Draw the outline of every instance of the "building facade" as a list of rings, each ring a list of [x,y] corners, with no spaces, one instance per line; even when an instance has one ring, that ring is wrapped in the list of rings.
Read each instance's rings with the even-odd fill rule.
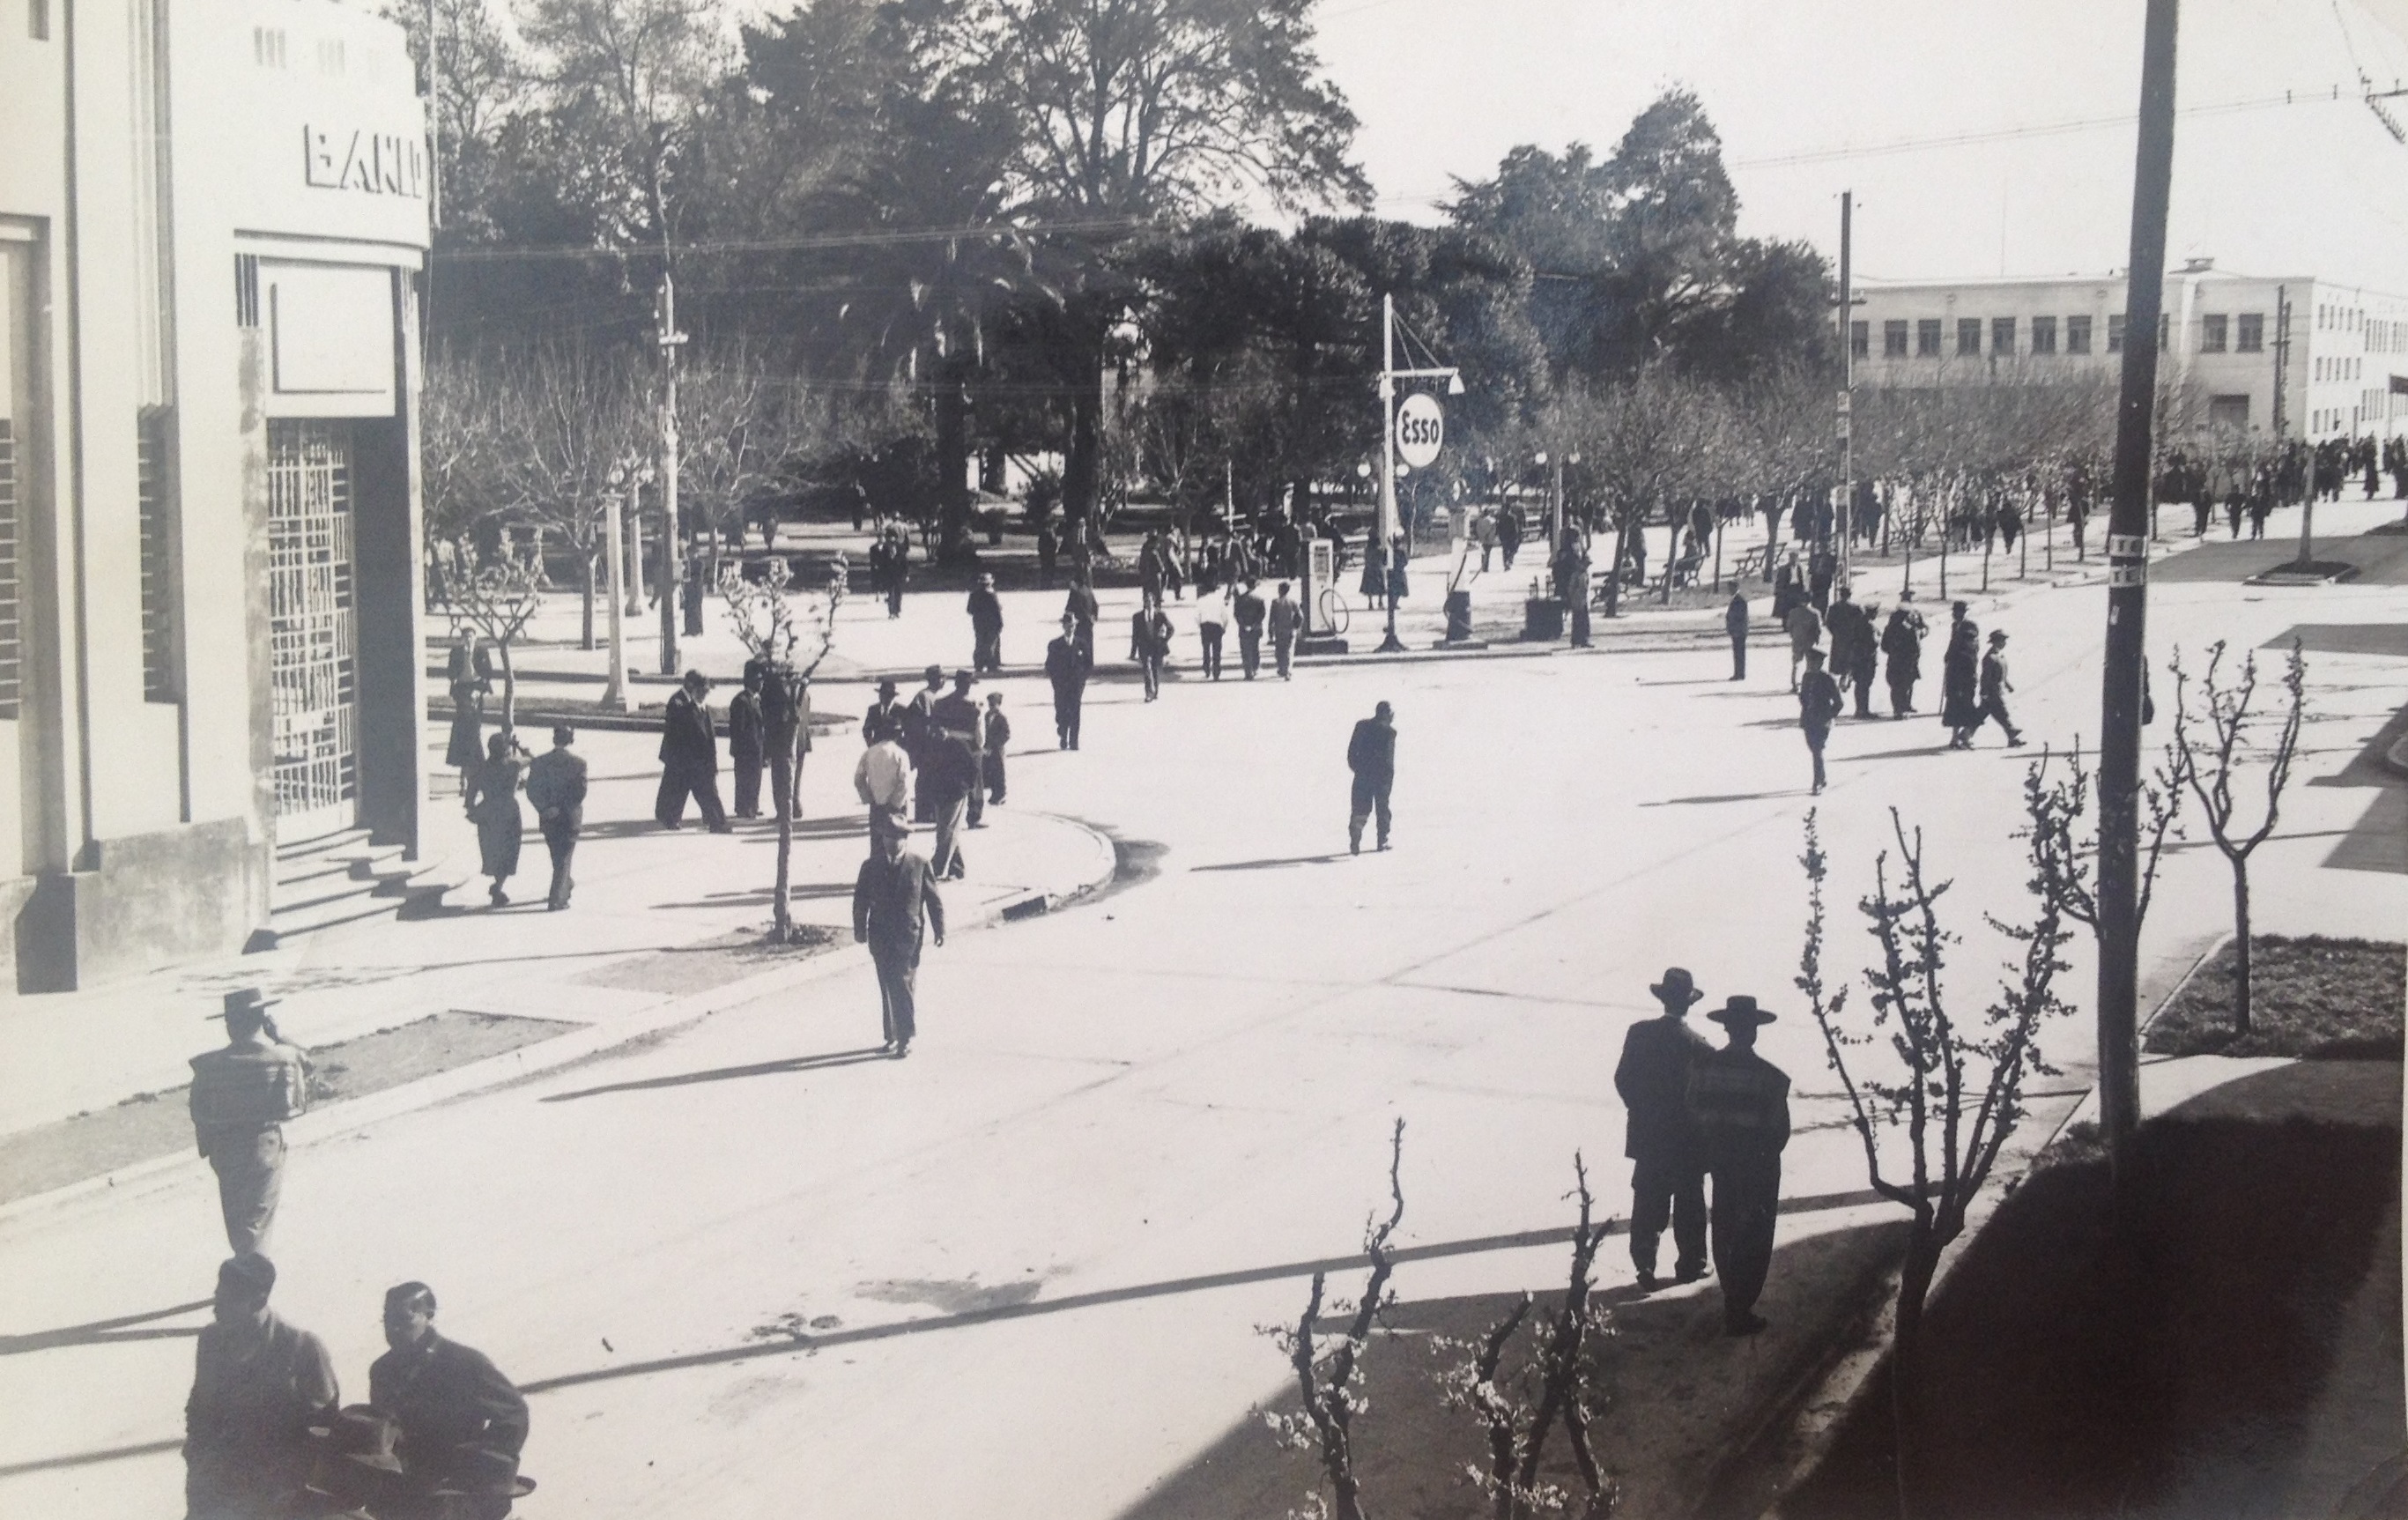
[[[275,851],[312,837],[362,826],[415,850],[425,789],[415,392],[419,372],[416,288],[427,244],[427,160],[412,70],[397,27],[322,0],[0,0],[0,890],[19,991],[50,991],[239,946],[265,922]]]
[[[2159,334],[2161,379],[2191,425],[2314,439],[2408,430],[2408,299],[2312,277],[2268,279],[2217,271],[2205,260],[2167,276]],[[1850,334],[1859,385],[1909,387],[2091,374],[2113,380],[2125,345],[2126,282],[2119,277],[1860,283]]]

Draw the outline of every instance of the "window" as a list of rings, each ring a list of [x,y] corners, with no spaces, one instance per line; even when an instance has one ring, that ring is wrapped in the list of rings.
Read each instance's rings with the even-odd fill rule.
[[[2107,351],[2111,353],[2118,353],[2124,351],[2127,319],[2123,313],[2113,313],[2108,319]]]
[[[0,417],[0,719],[13,720],[19,717],[23,668],[23,651],[21,615],[20,504],[17,464],[18,451],[12,418]],[[7,272],[7,261],[0,257],[0,273]],[[8,357],[0,352],[0,363]]]
[[[1856,358],[1869,358],[1869,323],[1864,321],[1855,321],[1850,323],[1850,343],[1852,355]]]
[[[2209,405],[2209,423],[2211,427],[2245,432],[2248,426],[2251,396],[2244,393],[2211,395]]]
[[[2067,317],[2065,327],[2065,350],[2067,353],[2085,355],[2092,353],[2092,318],[2086,315]]]
[[[1941,353],[1942,323],[1940,319],[1918,319],[1916,326],[1916,352],[1919,357],[1939,357]]]
[[[144,700],[173,703],[179,698],[175,653],[176,623],[174,599],[173,518],[175,502],[170,466],[173,414],[165,407],[145,408],[138,421],[136,489],[139,597]]]
[[[2035,354],[2054,354],[2057,351],[2057,319],[2052,316],[2035,316],[2031,321],[2031,351]]]
[[[2244,313],[2238,316],[2235,348],[2237,351],[2254,353],[2263,351],[2264,317],[2263,313]]]
[[[1908,352],[1909,323],[1903,320],[1887,320],[1884,324],[1885,358],[1903,358]]]
[[[1991,324],[1991,351],[1994,357],[2010,357],[2015,353],[2017,318],[1993,318]]]
[[[2221,353],[2227,351],[2228,320],[2224,315],[2203,315],[2200,320],[2200,351],[2203,353]]]
[[[1956,353],[1963,357],[1977,357],[1981,351],[1982,325],[1980,320],[1961,318],[1956,322]]]
[[[2159,320],[2157,344],[2160,353],[2169,351],[2171,347],[2171,313],[2161,312]]]

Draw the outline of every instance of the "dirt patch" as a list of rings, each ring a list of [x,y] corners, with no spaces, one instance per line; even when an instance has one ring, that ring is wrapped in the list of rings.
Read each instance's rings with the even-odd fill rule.
[[[1621,1495],[1615,1513],[1653,1517],[1697,1513],[1712,1490],[1752,1491],[1752,1484],[1729,1473],[1733,1453],[1749,1449],[1821,1370],[1824,1354],[1871,1312],[1880,1279],[1903,1244],[1904,1225],[1886,1222],[1812,1236],[1779,1248],[1761,1309],[1772,1328],[1751,1340],[1725,1337],[1713,1283],[1646,1298],[1627,1288],[1599,1295],[1614,1332],[1594,1355],[1598,1415],[1590,1424],[1594,1450]],[[1354,1425],[1358,1465],[1371,1513],[1420,1520],[1479,1520],[1492,1512],[1465,1470],[1485,1459],[1484,1430],[1469,1414],[1444,1407],[1438,1379],[1463,1356],[1433,1349],[1439,1337],[1469,1341],[1511,1311],[1516,1296],[1492,1295],[1398,1304],[1373,1339],[1365,1360],[1369,1409]],[[1123,1520],[1264,1520],[1289,1513],[1317,1480],[1312,1457],[1282,1447],[1258,1415],[1242,1422],[1124,1514]],[[1558,1432],[1541,1477],[1577,1496],[1584,1490]],[[1300,1409],[1290,1384],[1268,1409],[1291,1415]],[[1266,1384],[1279,1376],[1279,1355],[1267,1339],[1263,1348]],[[1359,1272],[1332,1279],[1333,1292],[1360,1286]],[[1559,1290],[1540,1296],[1541,1312],[1561,1303]],[[1532,1337],[1526,1327],[1515,1342],[1526,1354]]]
[[[2214,1516],[2254,1520],[2323,1514],[2408,1440],[2401,1389],[2398,1240],[2400,1068],[2386,1062],[2299,1064],[2232,1083],[2143,1127],[2120,1223],[2104,1160],[2078,1160],[2036,1170],[2000,1208],[1932,1302],[1917,1384],[1910,1472],[1917,1516]],[[1896,1514],[1896,1446],[1885,1368],[1849,1413],[1828,1460],[1782,1507],[1792,1520]]]
[[[0,1139],[0,1203],[25,1197],[140,1162],[189,1150],[194,1142],[186,1086],[178,1086]],[[408,1024],[309,1051],[315,1068],[310,1088],[313,1106],[358,1097],[557,1036],[580,1025],[563,1022],[448,1010]]]
[[[2153,1054],[2401,1061],[2403,1048],[2403,997],[2408,997],[2408,953],[2401,943],[2313,937],[2253,936],[2253,1032],[2243,1040],[2233,1035],[2234,947],[2228,943],[2193,975],[2147,1028],[2146,1049]]]
[[[837,930],[822,925],[796,924],[787,943],[773,942],[762,931],[743,930],[688,945],[620,960],[583,973],[573,979],[580,983],[620,990],[678,995],[709,991],[754,975],[779,964],[824,953],[837,943]]]

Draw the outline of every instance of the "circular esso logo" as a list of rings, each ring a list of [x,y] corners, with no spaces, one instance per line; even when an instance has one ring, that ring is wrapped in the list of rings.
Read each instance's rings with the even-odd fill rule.
[[[1396,422],[1396,447],[1404,463],[1414,468],[1425,467],[1434,461],[1440,451],[1444,434],[1443,412],[1436,398],[1423,392],[1407,395],[1398,410]]]

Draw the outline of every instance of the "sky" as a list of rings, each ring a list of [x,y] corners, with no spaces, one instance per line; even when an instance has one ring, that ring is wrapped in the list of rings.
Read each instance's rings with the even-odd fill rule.
[[[1323,64],[1361,120],[1355,148],[1388,216],[1431,221],[1456,177],[1484,177],[1512,145],[1583,142],[1608,152],[1637,112],[1667,87],[1693,89],[1722,136],[1746,235],[1807,240],[1836,255],[1841,191],[1856,191],[1855,268],[1866,280],[2103,273],[2127,263],[2143,5],[2138,0],[1324,0],[1314,12]],[[2357,95],[2360,69],[2382,90],[2408,82],[2408,0],[2187,0],[2178,46],[2177,107],[2218,108],[2178,118],[2168,264],[2197,256],[2248,275],[2313,275],[2408,295],[2408,154]],[[2126,118],[2100,127],[1937,148],[1796,162],[1796,155],[2098,120]],[[2408,125],[2408,97],[2392,106]]]

